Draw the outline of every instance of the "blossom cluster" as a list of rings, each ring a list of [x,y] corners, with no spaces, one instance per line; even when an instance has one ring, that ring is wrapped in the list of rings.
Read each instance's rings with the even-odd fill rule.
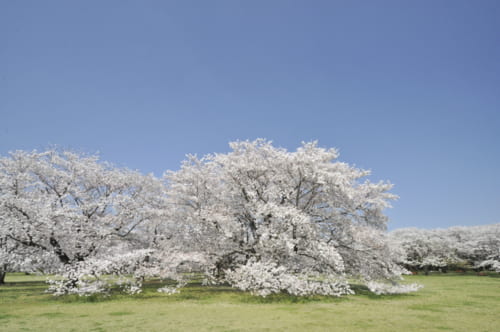
[[[245,265],[233,270],[226,271],[226,279],[235,287],[245,291],[249,291],[253,294],[261,296],[266,296],[275,293],[285,292],[292,295],[302,296],[311,295],[324,295],[339,296],[352,293],[347,282],[342,276],[331,277],[325,277],[318,274],[297,273],[293,274],[284,267],[272,262],[262,262],[250,261]]]

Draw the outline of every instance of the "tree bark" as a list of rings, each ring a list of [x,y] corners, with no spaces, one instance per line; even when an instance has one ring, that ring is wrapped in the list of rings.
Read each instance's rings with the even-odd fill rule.
[[[59,243],[55,238],[51,236],[49,240],[50,240],[50,244],[51,244],[53,248],[53,252],[57,255],[61,263],[65,264],[65,265],[70,263],[71,260],[70,259],[62,249]]]
[[[5,284],[5,278],[7,266],[5,265],[0,265],[0,285],[3,284]]]

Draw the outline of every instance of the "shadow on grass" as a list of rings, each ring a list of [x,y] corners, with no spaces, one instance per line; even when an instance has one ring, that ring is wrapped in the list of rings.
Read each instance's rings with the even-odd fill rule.
[[[24,285],[20,286],[16,286],[10,287],[0,288],[0,292],[19,293],[44,293],[47,287],[48,286],[44,283],[42,282],[41,281],[39,285],[32,285],[28,287]],[[26,294],[24,295],[28,295],[30,294]]]
[[[495,272],[491,271],[485,271],[477,272],[473,271],[457,272],[453,271],[444,273],[446,272],[431,271],[427,275],[423,273],[419,273],[414,275],[414,276],[423,277],[431,276],[436,277],[465,277],[463,276],[470,277],[481,277],[500,278],[500,273]]]
[[[130,295],[123,293],[120,288],[116,287],[106,294],[93,294],[85,296],[81,296],[76,294],[70,294],[62,296],[53,296],[45,292],[47,286],[43,281],[11,283],[9,289],[4,295],[14,298],[19,296],[44,295],[45,301],[64,303],[88,303],[107,302],[129,300],[144,300],[157,299],[169,302],[194,301],[207,303],[221,301],[251,304],[296,304],[317,302],[330,303],[337,303],[350,300],[348,296],[322,296],[318,295],[312,296],[296,296],[285,293],[271,294],[265,297],[255,295],[233,288],[228,285],[204,286],[199,282],[193,282],[180,289],[179,293],[168,295],[160,293],[156,289],[167,285],[172,286],[176,283],[172,281],[152,280],[144,283],[143,290],[140,294]],[[351,289],[355,292],[355,296],[362,296],[374,300],[405,298],[415,296],[411,294],[377,295],[371,292],[366,286],[358,284],[351,284]]]
[[[296,296],[285,293],[273,294],[269,295],[265,297],[253,295],[247,293],[243,293],[238,301],[242,303],[253,304],[299,304],[319,302],[324,303],[337,303],[341,302],[348,301],[348,298],[344,296],[339,297],[331,296],[321,296],[317,295],[313,296]]]
[[[19,317],[18,315],[4,314],[0,314],[0,320],[5,319],[17,318]]]
[[[153,279],[145,282],[141,293],[136,295],[130,295],[122,293],[120,288],[113,288],[109,294],[95,294],[87,296],[72,295],[54,296],[45,292],[48,286],[45,282],[40,280],[34,281],[25,280],[5,283],[7,284],[0,286],[0,297],[14,301],[19,298],[37,296],[43,301],[66,303],[88,303],[118,301],[143,300],[156,300],[168,302],[194,301],[202,303],[224,302],[258,304],[268,304],[282,303],[286,304],[319,302],[328,303],[336,303],[348,301],[354,297],[360,296],[374,301],[408,299],[419,295],[415,293],[383,295],[377,295],[373,293],[364,285],[354,283],[350,285],[356,295],[339,297],[329,296],[294,296],[286,293],[274,294],[264,297],[251,295],[250,293],[233,288],[226,284],[214,286],[203,286],[200,280],[192,280],[176,294],[168,295],[157,292],[158,287],[173,286],[177,283],[172,280]],[[488,278],[499,278],[500,274],[492,273],[487,276],[478,276],[469,272],[466,277]],[[432,276],[463,277],[462,273],[444,273],[442,274],[431,274]],[[423,280],[427,276],[417,276]]]

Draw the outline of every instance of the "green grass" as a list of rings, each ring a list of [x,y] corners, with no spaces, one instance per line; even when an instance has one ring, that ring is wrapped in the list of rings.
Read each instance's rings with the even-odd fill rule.
[[[485,276],[448,274],[424,276],[408,276],[407,281],[421,283],[426,287],[416,293],[405,295],[379,296],[373,295],[360,285],[355,287],[357,294],[340,298],[322,297],[303,298],[284,295],[277,295],[264,298],[255,297],[228,287],[203,287],[198,284],[189,284],[180,294],[168,295],[155,292],[158,282],[149,282],[144,293],[134,296],[115,294],[105,298],[100,296],[85,297],[69,296],[57,298],[43,292],[47,287],[43,277],[8,274],[6,280],[7,284],[0,286],[0,331],[231,331],[476,331],[500,331],[500,279],[497,275]]]

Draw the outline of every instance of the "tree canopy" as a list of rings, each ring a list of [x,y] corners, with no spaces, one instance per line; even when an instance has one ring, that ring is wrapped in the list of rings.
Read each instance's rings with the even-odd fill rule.
[[[39,271],[50,272],[58,271],[64,278],[56,278],[50,287],[56,294],[73,293],[85,294],[106,291],[117,279],[131,294],[140,291],[140,281],[150,275],[177,279],[182,287],[185,274],[179,273],[180,267],[191,266],[204,273],[206,283],[228,283],[235,287],[263,296],[278,292],[300,295],[322,294],[338,296],[352,292],[347,279],[356,278],[377,293],[413,291],[418,285],[401,286],[397,282],[406,271],[398,264],[399,252],[387,238],[385,210],[396,196],[389,192],[393,185],[386,182],[373,183],[366,179],[371,173],[338,161],[338,151],[322,148],[315,142],[304,143],[294,152],[275,147],[268,141],[259,139],[254,141],[230,142],[231,152],[223,154],[212,154],[199,158],[189,155],[178,171],[167,171],[162,179],[100,162],[98,157],[54,149],[43,152],[18,151],[0,159],[0,249],[4,270],[19,268],[13,261],[25,261],[27,266],[35,266],[28,258],[36,258]],[[178,289],[165,287],[159,291],[174,292]],[[136,278],[132,281],[124,275],[132,275]],[[119,278],[106,278],[112,274]]]

